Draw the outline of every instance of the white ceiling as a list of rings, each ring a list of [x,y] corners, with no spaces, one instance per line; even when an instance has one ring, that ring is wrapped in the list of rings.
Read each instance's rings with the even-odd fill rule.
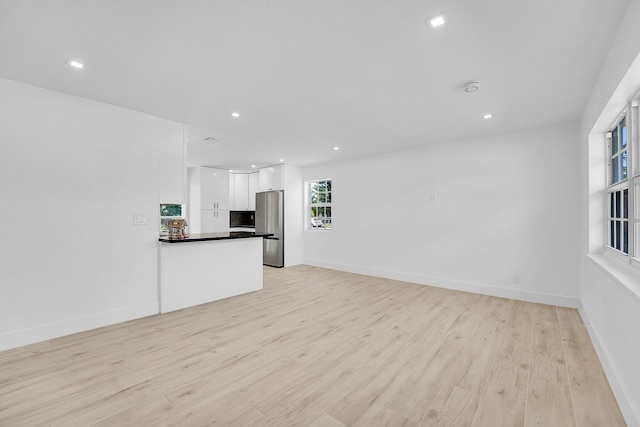
[[[249,164],[268,165],[284,161],[303,166],[427,144],[577,120],[630,0],[150,0],[0,0],[0,76],[153,114],[190,125],[189,162],[248,171]],[[423,20],[445,11],[447,26],[430,32]],[[479,92],[464,94],[462,84],[474,78],[482,82]],[[66,61],[72,57],[87,64],[82,71],[69,68]],[[200,142],[205,135],[217,138],[215,143]],[[242,114],[237,120],[229,115],[234,110]],[[494,114],[491,120],[481,118],[487,112]]]

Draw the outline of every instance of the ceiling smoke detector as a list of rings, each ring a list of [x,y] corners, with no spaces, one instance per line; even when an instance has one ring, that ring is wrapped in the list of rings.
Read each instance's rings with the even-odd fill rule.
[[[464,91],[468,93],[471,93],[476,91],[479,90],[480,86],[480,82],[478,81],[467,81],[463,86]]]
[[[213,137],[209,136],[208,136],[204,138],[204,141],[213,142],[217,141],[217,139]]]

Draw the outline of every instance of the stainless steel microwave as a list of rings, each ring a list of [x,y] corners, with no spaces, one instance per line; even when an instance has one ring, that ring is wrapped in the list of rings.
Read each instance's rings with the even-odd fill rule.
[[[255,211],[230,211],[230,228],[255,228]]]

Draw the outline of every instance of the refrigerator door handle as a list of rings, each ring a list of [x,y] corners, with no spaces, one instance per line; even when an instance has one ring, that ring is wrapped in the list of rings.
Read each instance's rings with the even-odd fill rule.
[[[273,240],[280,240],[280,238],[275,236],[266,236],[268,237],[264,237],[264,239]]]

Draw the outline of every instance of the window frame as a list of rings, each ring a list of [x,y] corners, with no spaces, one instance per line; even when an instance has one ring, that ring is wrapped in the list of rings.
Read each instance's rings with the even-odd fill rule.
[[[606,200],[606,213],[605,217],[606,235],[605,252],[617,258],[640,268],[640,203],[640,172],[638,154],[640,150],[640,123],[638,113],[640,94],[636,94],[626,106],[623,112],[618,116],[606,135],[607,165],[606,171],[607,177],[607,185],[605,194]],[[617,249],[615,243],[612,239],[612,231],[615,227],[616,220],[620,222],[622,231],[627,223],[627,252]],[[627,155],[626,176],[623,179],[620,171],[621,180],[614,182],[613,172],[614,164],[626,150]],[[618,138],[622,138],[621,125],[624,121],[626,128],[626,147],[613,154],[613,130],[618,129]],[[627,216],[611,213],[614,206],[624,212],[624,197],[620,198],[620,205],[611,202],[617,192],[624,195],[624,190],[627,190]]]
[[[326,178],[324,179],[320,179],[310,180],[305,182],[305,229],[313,231],[331,231],[332,227],[333,209],[332,210],[333,194],[333,184],[331,178]],[[323,192],[329,196],[330,201],[327,201],[326,195],[325,197],[325,202],[312,202],[312,186],[326,181],[329,185],[330,189]],[[331,211],[331,215],[322,217],[323,218],[328,218],[328,222],[323,221],[323,226],[313,226],[313,219],[319,217],[312,214],[312,209],[318,209],[322,209],[326,210],[328,207]]]
[[[168,223],[171,219],[180,218],[186,218],[186,205],[179,203],[161,203],[159,209],[159,222],[158,226],[160,235],[166,235],[169,233],[168,228]],[[165,216],[167,215],[162,215],[162,207],[167,205],[174,206],[181,206],[181,214],[177,216],[175,215]]]

